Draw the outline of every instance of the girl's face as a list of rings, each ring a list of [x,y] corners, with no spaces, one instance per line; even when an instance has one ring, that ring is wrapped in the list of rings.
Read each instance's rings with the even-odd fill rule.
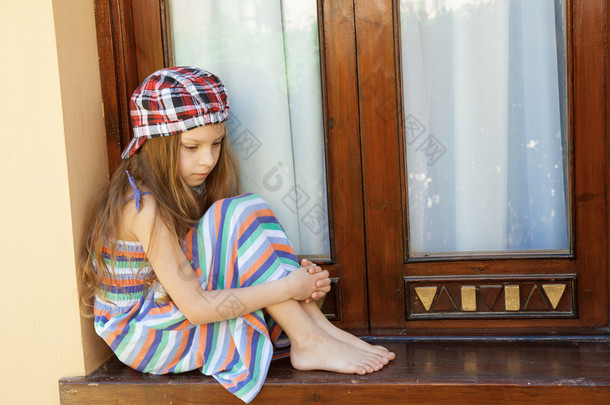
[[[179,158],[179,174],[183,181],[190,187],[196,187],[201,185],[214,168],[218,161],[222,145],[226,132],[226,128],[225,123],[201,126],[185,132],[181,134]]]

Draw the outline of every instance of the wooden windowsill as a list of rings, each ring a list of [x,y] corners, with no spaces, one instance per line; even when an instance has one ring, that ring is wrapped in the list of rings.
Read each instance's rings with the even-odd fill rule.
[[[379,372],[363,376],[339,374],[330,372],[294,370],[287,359],[273,362],[264,387],[252,403],[355,403],[394,403],[403,401],[413,403],[519,403],[526,402],[549,403],[608,403],[610,399],[610,342],[606,339],[568,340],[498,339],[490,340],[419,339],[406,341],[383,341],[384,345],[396,352],[396,360]],[[223,389],[213,378],[204,376],[197,371],[175,375],[158,376],[140,373],[125,367],[114,358],[87,377],[64,378],[59,381],[61,404],[83,404],[218,403],[243,403]]]

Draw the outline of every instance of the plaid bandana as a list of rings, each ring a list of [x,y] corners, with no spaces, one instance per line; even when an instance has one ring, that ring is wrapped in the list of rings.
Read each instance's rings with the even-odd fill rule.
[[[121,155],[123,159],[127,159],[135,153],[147,139],[155,137],[168,136],[179,134],[200,126],[220,123],[227,120],[229,109],[228,96],[222,83],[218,77],[207,71],[194,67],[172,67],[160,70],[150,75],[133,93],[130,103],[130,112],[134,136]]]

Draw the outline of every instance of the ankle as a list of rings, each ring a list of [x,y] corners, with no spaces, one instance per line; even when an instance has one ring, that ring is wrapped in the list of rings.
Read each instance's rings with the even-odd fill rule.
[[[327,334],[319,328],[315,327],[309,328],[293,336],[289,336],[291,345],[294,349],[305,351],[307,350],[314,349],[326,338],[328,338]]]

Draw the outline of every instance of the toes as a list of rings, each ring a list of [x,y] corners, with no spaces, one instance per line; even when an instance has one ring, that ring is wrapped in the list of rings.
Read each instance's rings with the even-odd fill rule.
[[[386,358],[388,362],[394,359],[395,357],[395,353],[390,351],[386,348],[382,346],[373,346],[380,351],[378,352],[380,353]]]
[[[370,368],[370,373],[381,370],[383,368],[384,364],[381,356],[375,355],[373,355],[368,357],[367,362],[367,364]]]

